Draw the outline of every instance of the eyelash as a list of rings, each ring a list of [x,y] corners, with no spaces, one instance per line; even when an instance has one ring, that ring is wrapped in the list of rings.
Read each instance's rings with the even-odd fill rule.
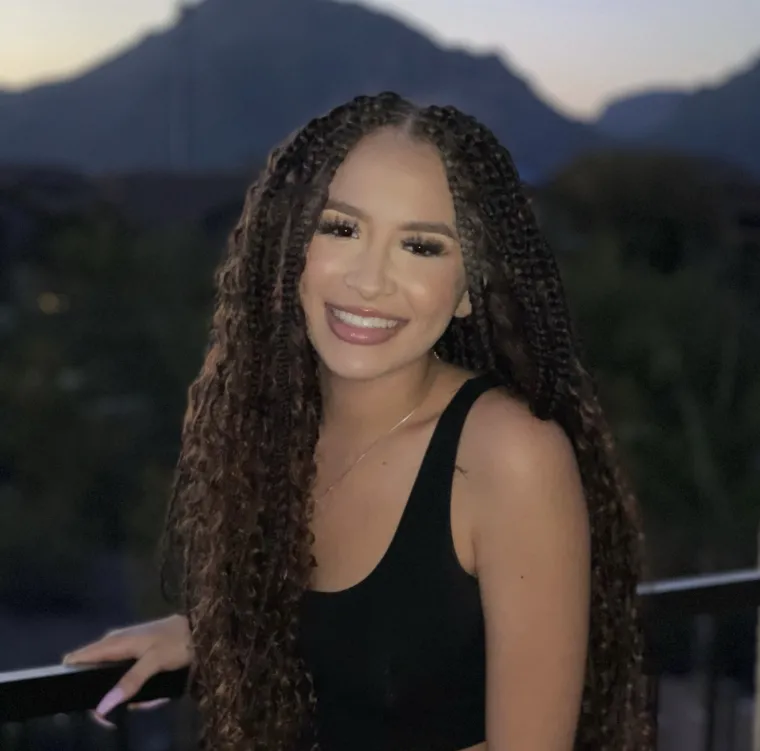
[[[321,220],[318,226],[318,233],[322,235],[330,235],[339,239],[356,239],[358,235],[358,226],[354,223],[341,219]],[[442,243],[430,240],[417,235],[406,239],[403,246],[415,255],[426,257],[441,256],[445,249]]]
[[[358,226],[355,224],[346,220],[336,219],[330,219],[328,220],[321,220],[318,227],[319,234],[326,235],[330,235],[342,239],[355,239],[358,232]]]

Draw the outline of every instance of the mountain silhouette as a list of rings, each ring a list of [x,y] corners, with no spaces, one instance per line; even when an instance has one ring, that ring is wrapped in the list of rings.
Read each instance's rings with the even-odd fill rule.
[[[181,16],[171,28],[150,34],[76,78],[0,95],[0,164],[55,164],[93,172],[179,169],[196,171],[237,169],[258,161],[274,144],[306,120],[355,95],[393,89],[421,103],[453,104],[479,118],[494,130],[512,152],[525,179],[539,178],[604,140],[592,127],[559,115],[495,54],[474,54],[461,49],[445,49],[394,18],[361,6],[326,0],[207,0]]]
[[[688,93],[684,91],[662,89],[664,90],[651,90],[619,97],[609,102],[596,122],[597,128],[606,135],[621,139],[634,139],[648,136],[664,125],[684,99],[688,97]]]
[[[682,100],[671,115],[647,140],[656,147],[716,158],[739,165],[750,171],[756,176],[760,176],[760,56],[754,63],[720,84],[700,89]]]

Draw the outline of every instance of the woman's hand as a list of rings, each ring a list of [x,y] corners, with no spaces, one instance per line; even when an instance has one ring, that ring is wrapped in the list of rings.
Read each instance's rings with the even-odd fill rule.
[[[69,666],[136,660],[135,664],[125,673],[115,687],[104,696],[95,710],[96,719],[103,720],[114,708],[135,696],[149,678],[160,672],[176,670],[189,666],[192,658],[192,647],[187,618],[178,614],[166,618],[112,631],[99,640],[78,649],[64,656],[63,663]]]

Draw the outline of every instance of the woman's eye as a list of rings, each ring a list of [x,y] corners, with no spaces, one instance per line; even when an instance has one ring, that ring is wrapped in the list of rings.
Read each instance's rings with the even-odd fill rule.
[[[323,220],[318,227],[319,234],[333,236],[339,238],[348,239],[358,237],[358,226],[345,220]]]
[[[440,256],[444,251],[444,247],[442,243],[437,242],[421,238],[411,238],[404,242],[404,247],[415,255],[428,256]]]

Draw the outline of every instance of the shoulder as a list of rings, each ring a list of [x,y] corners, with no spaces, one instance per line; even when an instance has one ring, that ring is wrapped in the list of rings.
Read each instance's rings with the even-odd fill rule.
[[[468,467],[472,471],[473,479],[483,486],[497,485],[504,480],[527,482],[535,480],[548,468],[572,473],[577,470],[573,447],[565,431],[554,421],[541,420],[533,415],[527,406],[501,389],[492,389],[480,397],[473,406],[462,435],[461,451]]]
[[[500,389],[492,389],[479,398],[472,409],[463,432],[460,448],[460,463],[466,479],[465,487],[472,505],[473,520],[477,523],[476,533],[496,529],[509,529],[519,534],[524,525],[540,523],[547,529],[574,520],[573,527],[582,528],[586,525],[586,509],[583,488],[572,443],[560,424],[535,417],[526,405]]]

